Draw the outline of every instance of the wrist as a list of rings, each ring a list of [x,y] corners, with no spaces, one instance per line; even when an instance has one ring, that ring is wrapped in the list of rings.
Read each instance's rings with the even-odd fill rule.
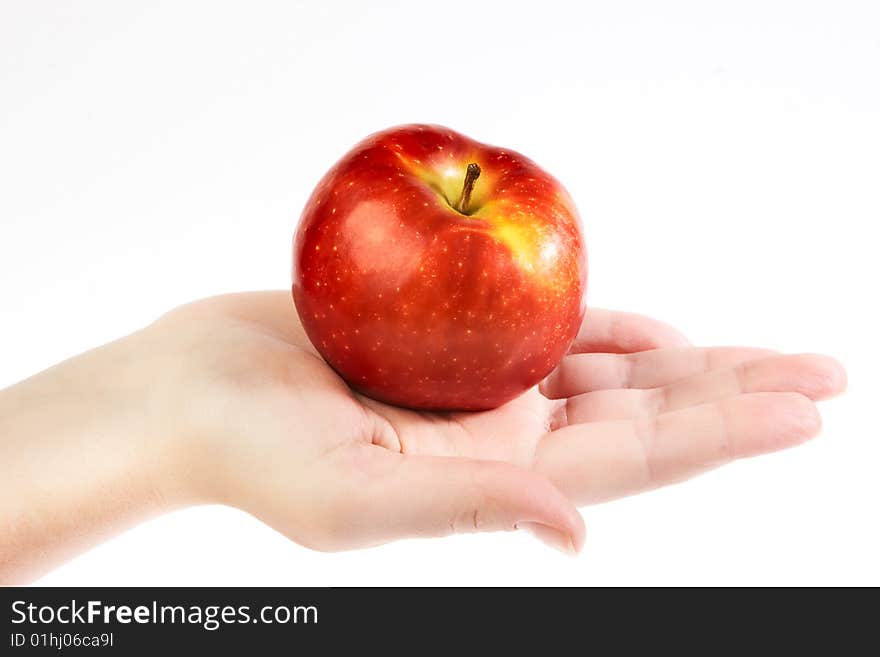
[[[125,339],[76,357],[0,392],[0,446],[4,454],[0,484],[0,524],[6,528],[0,535],[0,581],[26,581],[119,532],[168,509],[176,500],[166,495],[163,482],[169,461],[167,455],[149,442],[150,425],[137,401],[142,386]]]
[[[166,511],[192,505],[217,502],[210,475],[213,450],[210,443],[213,438],[205,423],[206,408],[203,403],[203,392],[187,368],[188,356],[175,340],[167,340],[163,331],[149,327],[107,346],[116,375],[124,384],[109,393],[114,400],[119,431],[138,462],[157,505]]]

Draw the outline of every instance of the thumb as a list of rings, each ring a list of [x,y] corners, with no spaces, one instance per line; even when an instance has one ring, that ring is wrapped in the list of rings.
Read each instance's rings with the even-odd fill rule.
[[[374,483],[369,492],[369,510],[366,514],[373,529],[383,533],[382,540],[412,536],[442,536],[454,533],[526,529],[542,541],[569,553],[576,553],[583,545],[585,533],[583,519],[569,499],[546,478],[530,470],[503,462],[460,458],[388,454],[393,463]]]

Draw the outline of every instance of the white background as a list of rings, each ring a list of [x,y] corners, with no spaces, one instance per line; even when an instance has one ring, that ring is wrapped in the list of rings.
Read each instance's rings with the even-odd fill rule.
[[[669,489],[584,510],[589,532],[585,552],[575,559],[558,556],[524,535],[498,534],[403,542],[371,550],[329,555],[306,551],[236,510],[193,508],[145,524],[46,576],[44,584],[243,584],[276,585],[451,584],[880,584],[878,373],[878,226],[880,222],[880,5],[875,2],[438,2],[52,2],[3,0],[0,17],[0,385],[8,385],[54,362],[138,328],[176,304],[215,293],[289,286],[290,238],[305,198],[324,171],[356,141],[373,131],[404,122],[436,122],[530,156],[566,183],[582,211],[591,259],[589,303],[652,314],[679,326],[700,344],[745,344],[836,355],[850,372],[850,392],[824,406],[824,435],[800,449],[738,464]]]

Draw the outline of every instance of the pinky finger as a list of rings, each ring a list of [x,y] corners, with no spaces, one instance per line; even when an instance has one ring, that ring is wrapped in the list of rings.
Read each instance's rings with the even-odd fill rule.
[[[630,353],[654,349],[689,346],[687,338],[674,328],[663,322],[643,315],[597,308],[588,308],[579,331],[568,353],[574,354],[590,352],[619,353]]]

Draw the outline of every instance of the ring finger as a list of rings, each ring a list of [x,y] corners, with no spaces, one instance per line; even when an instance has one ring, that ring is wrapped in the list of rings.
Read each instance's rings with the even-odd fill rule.
[[[706,372],[656,388],[599,390],[570,397],[565,404],[565,425],[598,421],[627,419],[660,414],[706,403],[745,393],[768,392],[797,392],[813,400],[819,400],[841,392],[845,384],[845,373],[837,361],[825,356],[806,354],[774,356],[740,362],[732,367]]]

